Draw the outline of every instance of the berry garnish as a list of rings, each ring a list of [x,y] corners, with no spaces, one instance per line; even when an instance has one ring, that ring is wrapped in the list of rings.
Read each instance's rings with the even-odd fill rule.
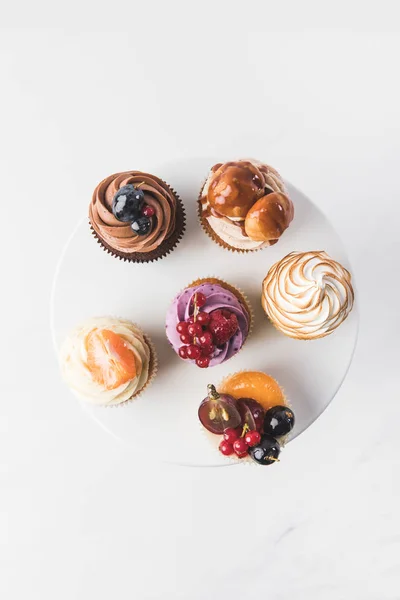
[[[142,190],[133,186],[132,184],[127,184],[119,189],[113,198],[112,209],[113,214],[117,220],[124,222],[133,222],[140,216],[140,212],[144,201],[144,194]]]
[[[213,336],[215,344],[221,346],[228,342],[233,335],[237,332],[239,326],[237,318],[235,314],[225,310],[216,309],[210,313],[210,318],[209,329]],[[229,312],[229,318],[226,316]],[[225,312],[225,315],[222,313]]]
[[[280,446],[278,442],[275,438],[268,434],[264,434],[261,438],[260,443],[249,449],[249,454],[253,460],[259,464],[264,465],[269,465],[277,461],[280,453]]]
[[[145,216],[144,216],[137,218],[131,225],[132,230],[139,235],[146,235],[151,229],[151,222],[149,218]]]
[[[228,428],[235,428],[239,426],[241,422],[241,418],[236,406],[235,398],[226,394],[219,394],[214,385],[207,385],[208,395],[202,402],[199,407],[198,414],[200,421],[205,428],[212,433],[217,434],[222,434]]]
[[[233,447],[234,451],[239,458],[245,457],[248,452],[248,445],[245,440],[244,438],[239,438],[233,443]]]
[[[288,434],[294,428],[295,419],[293,411],[286,406],[278,405],[271,408],[266,412],[264,420],[264,433],[277,437]]]
[[[200,356],[200,357],[196,359],[196,365],[201,368],[206,368],[208,367],[210,362],[210,358],[207,356]]]
[[[178,323],[176,327],[177,332],[181,334],[187,334],[188,332],[188,323],[184,321],[182,321]]]
[[[207,347],[212,345],[213,343],[213,338],[212,334],[208,331],[201,331],[200,336],[198,339],[199,343],[202,347]]]
[[[205,305],[206,301],[206,296],[202,293],[200,292],[196,292],[194,295],[192,300],[195,305],[199,308],[200,308]]]
[[[195,323],[190,323],[188,326],[188,333],[193,337],[201,336],[203,334],[203,330],[201,324],[194,322]]]
[[[187,354],[187,350],[188,346],[181,346],[178,351],[179,356],[183,359],[187,359],[188,358]]]
[[[188,324],[196,322],[195,321],[194,315],[193,315],[189,317],[187,321]]]
[[[187,357],[190,359],[196,360],[200,358],[201,354],[201,350],[200,350],[199,346],[197,346],[192,344],[187,347]]]
[[[236,429],[232,428],[228,428],[226,429],[225,429],[223,434],[224,440],[232,444],[240,437],[240,435]]]
[[[143,216],[150,217],[154,216],[155,212],[155,208],[149,205],[145,205],[142,209],[141,213],[142,213]]]
[[[247,424],[249,430],[256,430],[261,433],[263,427],[264,417],[265,412],[262,406],[258,402],[251,398],[240,398],[237,402],[237,407],[242,418],[242,423]]]
[[[204,312],[199,312],[197,316],[196,321],[202,325],[202,326],[206,326],[208,325],[210,321],[210,317],[208,313]]]
[[[201,350],[202,356],[206,356],[208,357],[212,355],[215,349],[215,347],[211,344],[212,345],[202,346],[201,345]]]
[[[261,439],[261,435],[258,431],[252,430],[254,431],[249,431],[245,436],[244,438],[249,447],[251,447],[255,446],[259,443]]]
[[[181,334],[180,337],[180,341],[181,339],[182,343],[187,345],[191,343],[192,341],[192,337],[188,334]]]
[[[219,449],[222,454],[226,456],[228,456],[232,454],[234,452],[232,444],[227,441],[223,440],[222,440],[219,446]]]

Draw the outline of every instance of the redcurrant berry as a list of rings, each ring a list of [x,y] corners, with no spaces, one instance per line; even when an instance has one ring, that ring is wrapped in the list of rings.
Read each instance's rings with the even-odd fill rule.
[[[206,301],[206,296],[200,292],[196,292],[193,298],[193,302],[196,303],[197,307],[201,308],[201,307],[205,305]]]
[[[203,333],[202,325],[196,322],[188,325],[188,332],[191,336],[196,337],[201,336]]]
[[[189,317],[187,321],[188,324],[194,323],[194,317],[193,315]]]
[[[181,334],[187,334],[188,332],[188,323],[184,321],[180,322],[179,322],[176,327],[177,332]]]
[[[202,356],[210,356],[213,354],[215,347],[211,344],[212,345],[202,346],[201,348]]]
[[[201,368],[207,368],[209,365],[210,361],[209,357],[204,356],[200,356],[200,357],[196,359],[196,365]]]
[[[232,444],[239,438],[239,435],[235,428],[226,428],[223,434],[224,440]]]
[[[257,446],[256,445],[260,443],[261,437],[261,436],[259,432],[255,430],[252,430],[247,433],[244,438],[249,447]]]
[[[232,444],[224,440],[220,443],[219,448],[220,451],[223,455],[228,456],[230,455],[234,452]]]
[[[200,358],[201,352],[200,347],[195,345],[192,345],[192,344],[188,346],[187,351],[187,356],[189,359],[193,359],[195,360]]]
[[[183,359],[187,359],[187,346],[181,346],[178,351],[179,356]]]
[[[238,438],[233,444],[233,448],[238,457],[242,457],[246,455],[248,451],[248,445],[245,440],[244,438]]]
[[[155,212],[155,210],[152,206],[148,205],[145,205],[142,209],[142,215],[145,216],[150,217],[154,216]]]
[[[183,344],[190,344],[192,341],[192,337],[190,335],[186,334],[181,334],[180,336],[180,340],[181,340]]]
[[[207,326],[209,324],[210,320],[210,316],[208,313],[204,312],[199,312],[197,316],[197,322],[199,323],[203,326]]]
[[[212,345],[213,341],[213,337],[210,331],[205,331],[201,333],[199,339],[199,344],[202,346],[208,346]]]

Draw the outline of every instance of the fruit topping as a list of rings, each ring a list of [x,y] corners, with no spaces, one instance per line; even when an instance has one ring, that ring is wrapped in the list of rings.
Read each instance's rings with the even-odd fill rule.
[[[264,419],[265,412],[262,406],[256,401],[251,398],[240,398],[237,402],[237,407],[242,418],[242,423],[248,425],[249,430],[256,430],[259,432],[262,430]]]
[[[202,356],[209,357],[214,353],[215,349],[216,348],[212,345],[208,345],[206,346],[201,346],[201,350]]]
[[[183,344],[191,344],[192,340],[192,338],[188,333],[184,334],[186,333],[180,335],[180,340],[181,340]]]
[[[131,184],[127,184],[119,189],[113,198],[112,209],[113,214],[117,220],[124,222],[134,222],[140,215],[142,206],[144,202],[144,194],[142,190]]]
[[[144,216],[137,218],[131,225],[132,230],[136,233],[141,236],[146,235],[151,229],[151,221],[147,216]]]
[[[278,405],[271,408],[266,412],[264,420],[264,433],[279,437],[287,434],[294,428],[295,419],[293,411],[285,405]]]
[[[222,454],[226,456],[227,456],[231,455],[234,451],[232,444],[227,441],[223,440],[222,440],[219,446],[219,449]]]
[[[245,438],[244,436],[245,441],[249,447],[251,447],[255,446],[260,443],[261,437],[261,436],[259,432],[255,430],[246,433]]]
[[[192,300],[193,304],[199,308],[200,308],[205,305],[206,301],[207,300],[205,295],[204,294],[200,292],[196,292],[193,296]]]
[[[219,394],[211,383],[208,387],[208,396],[201,402],[198,412],[199,418],[203,426],[212,433],[217,434],[222,434],[228,428],[235,428],[239,426],[241,422],[241,418],[235,404],[235,400],[230,396],[226,394]]]
[[[154,216],[155,212],[155,208],[149,205],[144,205],[146,206],[143,206],[141,213],[143,216],[150,217]]]
[[[206,368],[208,367],[210,362],[210,358],[207,356],[206,356],[203,355],[196,359],[196,365],[201,368]]]
[[[236,455],[240,458],[241,458],[245,457],[248,453],[248,445],[243,437],[239,437],[233,444],[233,449]]]
[[[221,346],[228,342],[237,331],[239,327],[237,318],[235,314],[226,310],[217,309],[210,313],[210,318],[209,329],[213,336],[214,342],[217,345]]]
[[[136,375],[137,370],[136,366],[135,355],[129,347],[127,343],[122,337],[110,330],[104,329],[96,329],[89,333],[86,340],[87,360],[87,367],[90,372],[93,379],[100,385],[108,390],[113,390],[133,379]]]
[[[212,346],[213,344],[213,338],[212,334],[208,331],[201,331],[200,337],[198,339],[200,346],[205,347]]]
[[[249,453],[250,457],[256,462],[261,465],[269,465],[277,461],[280,453],[280,446],[277,440],[272,436],[268,434],[264,434],[261,438],[261,441],[257,445],[250,448]]]
[[[207,196],[210,206],[219,214],[228,217],[240,218],[244,219],[251,206],[263,195],[263,183],[261,174],[257,167],[248,161],[239,161],[237,162],[229,162],[222,165],[215,171],[209,186]]]
[[[187,359],[187,350],[188,346],[184,346],[186,345],[182,346],[181,346],[178,351],[179,356],[183,359]]]
[[[266,411],[274,405],[278,405],[284,404],[285,399],[282,391],[277,382],[271,377],[264,373],[256,371],[246,371],[237,373],[225,379],[220,387],[221,392],[225,393],[232,396],[237,399],[244,397],[255,399]]]
[[[224,440],[232,444],[240,437],[240,433],[234,428],[228,428],[224,430],[223,434]]]
[[[196,321],[196,322],[189,324],[188,325],[188,332],[192,337],[201,336],[202,336],[203,332],[203,329],[201,324]]]
[[[244,225],[247,236],[254,241],[266,241],[278,239],[289,225],[293,218],[293,205],[290,199],[285,195],[278,192],[274,192],[260,198],[252,207],[247,214]]]

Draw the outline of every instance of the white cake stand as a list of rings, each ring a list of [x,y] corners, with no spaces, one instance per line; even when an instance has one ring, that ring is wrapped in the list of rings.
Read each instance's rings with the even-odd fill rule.
[[[331,335],[323,339],[307,342],[290,339],[274,329],[265,316],[260,305],[261,283],[271,265],[291,251],[324,250],[349,269],[348,259],[340,239],[326,218],[312,202],[289,183],[288,188],[295,207],[295,219],[276,245],[255,253],[239,254],[222,249],[209,239],[198,224],[196,205],[198,193],[210,167],[219,161],[211,158],[181,161],[177,164],[154,167],[151,171],[166,180],[183,198],[187,215],[187,228],[183,240],[168,257],[151,264],[134,264],[121,261],[104,252],[91,235],[86,216],[81,220],[65,246],[54,277],[51,305],[51,326],[56,350],[70,329],[91,316],[112,315],[131,319],[140,325],[155,343],[159,360],[159,371],[153,384],[135,401],[116,408],[95,407],[81,404],[82,408],[104,429],[148,459],[190,466],[225,466],[230,463],[214,449],[202,433],[197,416],[198,405],[206,394],[207,383],[217,383],[226,375],[243,369],[262,370],[272,375],[284,388],[296,415],[296,423],[292,439],[309,427],[327,407],[342,384],[351,362],[357,338],[358,319],[356,306],[347,320]],[[207,369],[200,369],[179,359],[168,344],[164,330],[167,307],[176,293],[197,277],[217,276],[243,289],[250,300],[255,314],[255,327],[244,348],[238,355],[222,365]],[[82,198],[82,213],[86,214],[89,199]],[[71,401],[78,402],[71,394]]]

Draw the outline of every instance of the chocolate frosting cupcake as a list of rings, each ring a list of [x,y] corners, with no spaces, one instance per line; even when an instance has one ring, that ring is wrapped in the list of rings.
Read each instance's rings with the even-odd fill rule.
[[[166,183],[156,176],[138,171],[129,171],[111,175],[102,181],[94,191],[92,200],[89,207],[89,217],[92,230],[100,243],[112,254],[126,260],[137,262],[146,262],[158,259],[170,252],[180,240],[184,231],[185,219],[184,210],[180,198]],[[144,203],[154,209],[154,214],[151,218],[152,224],[149,232],[144,235],[138,235],[132,228],[130,223],[119,221],[112,212],[113,199],[119,189],[129,184],[139,188],[144,192]]]

